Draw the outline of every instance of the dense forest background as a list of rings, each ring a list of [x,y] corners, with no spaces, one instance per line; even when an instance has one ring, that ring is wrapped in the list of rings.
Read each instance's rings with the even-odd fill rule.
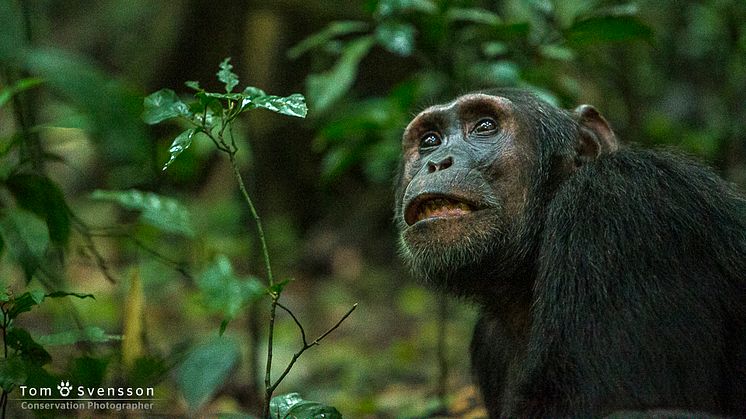
[[[0,0],[0,275],[5,355],[0,366],[3,406],[20,416],[18,385],[56,386],[62,380],[93,386],[126,385],[156,387],[156,411],[166,414],[258,414],[262,403],[270,300],[252,295],[243,284],[266,275],[254,222],[232,177],[230,162],[200,135],[164,172],[172,141],[185,128],[177,123],[148,126],[142,120],[144,96],[166,87],[187,98],[194,93],[184,83],[195,79],[207,91],[223,91],[217,67],[228,56],[240,82],[279,96],[304,93],[309,111],[304,120],[257,109],[236,120],[234,131],[240,150],[236,157],[263,223],[276,278],[292,280],[283,291],[281,303],[293,311],[311,338],[323,333],[358,302],[358,308],[320,345],[304,352],[275,394],[293,393],[334,406],[346,417],[421,417],[444,409],[456,414],[469,390],[468,347],[475,311],[466,303],[435,295],[409,275],[397,257],[397,238],[392,226],[393,184],[401,133],[408,120],[423,107],[474,89],[506,86],[527,88],[562,107],[595,104],[625,142],[645,147],[672,147],[705,161],[738,186],[746,185],[746,3],[740,0],[695,1],[395,0],[52,1]],[[275,328],[273,377],[277,377],[302,343],[295,320],[280,310]]]

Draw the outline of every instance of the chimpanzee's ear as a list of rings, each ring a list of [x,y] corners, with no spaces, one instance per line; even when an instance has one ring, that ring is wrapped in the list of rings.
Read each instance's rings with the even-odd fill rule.
[[[611,153],[619,149],[619,142],[617,138],[604,117],[591,105],[580,105],[574,111],[574,117],[581,126],[579,142],[577,146],[579,160],[593,160],[601,154]]]

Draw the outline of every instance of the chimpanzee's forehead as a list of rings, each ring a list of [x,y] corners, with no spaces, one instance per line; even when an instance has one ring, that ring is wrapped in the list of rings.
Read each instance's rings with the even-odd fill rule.
[[[510,107],[512,103],[510,99],[497,95],[492,95],[481,93],[471,93],[460,97],[448,103],[439,105],[432,106],[424,110],[421,114],[444,114],[444,113],[461,115],[476,110],[488,108],[499,108],[503,111]]]
[[[500,121],[506,128],[512,125],[512,111],[515,105],[511,100],[503,96],[481,93],[473,93],[464,95],[453,101],[443,104],[429,107],[412,120],[405,131],[405,137],[411,134],[419,135],[420,131],[433,129],[437,127],[450,126],[456,123],[483,117],[490,116]]]

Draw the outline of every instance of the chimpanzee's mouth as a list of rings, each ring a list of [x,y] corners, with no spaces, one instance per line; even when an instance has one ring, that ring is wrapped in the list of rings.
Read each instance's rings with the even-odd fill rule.
[[[412,225],[422,220],[435,218],[458,217],[468,214],[477,210],[475,205],[453,196],[449,196],[428,194],[423,194],[415,198],[407,207],[404,214],[404,219],[407,225]]]

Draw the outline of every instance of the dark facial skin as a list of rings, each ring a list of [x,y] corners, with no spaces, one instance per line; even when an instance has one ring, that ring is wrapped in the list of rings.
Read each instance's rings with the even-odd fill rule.
[[[464,265],[472,264],[495,250],[494,244],[506,240],[507,232],[515,230],[527,203],[528,173],[533,163],[526,158],[530,153],[531,143],[519,140],[519,125],[513,114],[513,106],[509,99],[481,94],[465,95],[448,104],[429,108],[417,116],[406,129],[403,138],[403,166],[396,212],[396,218],[401,230],[401,242],[404,258],[410,262],[415,272],[431,279],[453,271]]]

